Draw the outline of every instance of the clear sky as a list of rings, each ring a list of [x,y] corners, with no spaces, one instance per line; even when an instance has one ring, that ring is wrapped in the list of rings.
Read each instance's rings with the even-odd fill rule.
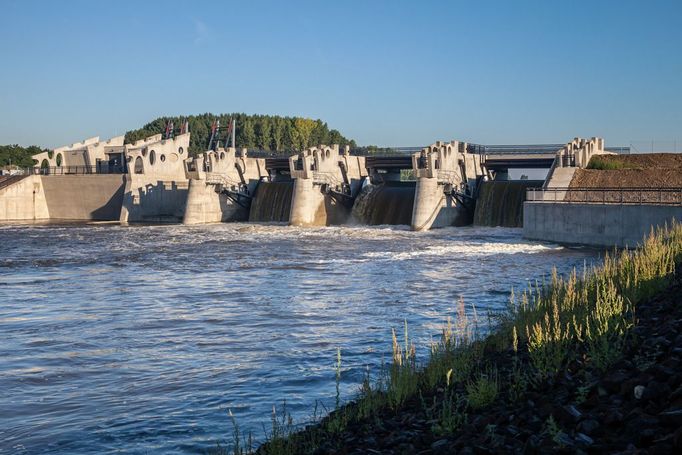
[[[566,142],[574,136],[603,136],[608,145],[627,145],[631,140],[682,140],[682,1],[404,1],[197,1],[66,1],[0,0],[0,142],[57,146],[95,135],[105,138],[138,127],[159,116],[209,112],[239,112],[317,117],[362,144],[411,146],[452,139],[491,144]]]

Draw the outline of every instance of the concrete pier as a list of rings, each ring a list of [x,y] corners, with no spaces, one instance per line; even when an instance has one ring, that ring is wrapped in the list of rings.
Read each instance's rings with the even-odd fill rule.
[[[341,152],[338,145],[329,146],[321,145],[316,147],[309,148],[298,154],[290,157],[289,161],[291,176],[294,180],[294,184],[289,224],[295,226],[321,226],[344,223],[349,216],[353,201],[361,187],[363,178],[367,176],[363,157],[351,156],[347,147]]]
[[[268,177],[264,159],[248,157],[245,149],[239,152],[233,147],[213,151],[206,151],[195,158],[186,160],[187,173],[190,178],[189,183],[189,190],[183,224],[198,224],[248,220],[250,200],[255,194],[257,186],[261,180]]]
[[[467,144],[456,141],[445,143],[439,141],[412,155],[412,167],[417,180],[413,210],[411,229],[417,231],[427,230],[433,227],[458,226],[471,224],[473,213],[473,203],[474,189],[477,179],[484,175],[484,170],[481,166],[480,155],[467,152]],[[467,207],[467,201],[471,201],[471,206]]]

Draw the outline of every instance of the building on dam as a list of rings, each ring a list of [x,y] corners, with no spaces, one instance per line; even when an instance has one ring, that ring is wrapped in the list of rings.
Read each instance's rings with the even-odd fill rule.
[[[36,165],[20,176],[0,176],[0,221],[91,220],[136,223],[165,222],[191,224],[243,221],[288,223],[295,226],[320,226],[344,224],[407,225],[416,231],[449,226],[479,225],[523,227],[526,237],[567,243],[630,244],[632,236],[674,217],[681,219],[680,205],[645,203],[624,208],[605,198],[600,208],[592,200],[579,209],[572,186],[577,171],[587,168],[592,157],[625,151],[605,148],[603,138],[575,139],[565,144],[520,146],[487,146],[457,141],[439,142],[402,153],[357,155],[337,145],[316,145],[289,156],[251,156],[246,149],[215,147],[191,158],[188,154],[191,133],[184,126],[179,134],[158,134],[125,145],[123,135],[103,141],[96,137],[33,156]],[[627,224],[631,236],[598,234],[616,229],[603,224],[614,224],[623,210],[639,210],[639,225]],[[598,226],[589,225],[595,214],[614,212]],[[552,220],[567,218],[558,225]]]

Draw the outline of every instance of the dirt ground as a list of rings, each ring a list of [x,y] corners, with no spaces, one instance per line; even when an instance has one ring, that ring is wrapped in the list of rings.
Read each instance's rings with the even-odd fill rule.
[[[606,170],[584,169],[577,169],[570,185],[571,188],[663,188],[682,187],[682,154],[658,153],[654,154],[606,155],[600,156],[601,161],[609,161],[620,162],[631,168],[627,169]]]

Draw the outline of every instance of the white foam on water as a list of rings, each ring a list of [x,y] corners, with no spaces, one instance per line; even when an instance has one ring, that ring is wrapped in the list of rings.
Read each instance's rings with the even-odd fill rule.
[[[550,245],[517,243],[519,244],[510,244],[491,242],[485,242],[483,243],[463,243],[451,245],[445,245],[429,246],[422,250],[395,253],[393,252],[369,252],[364,254],[363,257],[396,260],[406,260],[419,257],[430,256],[438,257],[441,256],[446,256],[455,258],[460,257],[476,257],[491,256],[501,254],[520,254],[518,253],[530,254],[562,249],[563,247]]]

